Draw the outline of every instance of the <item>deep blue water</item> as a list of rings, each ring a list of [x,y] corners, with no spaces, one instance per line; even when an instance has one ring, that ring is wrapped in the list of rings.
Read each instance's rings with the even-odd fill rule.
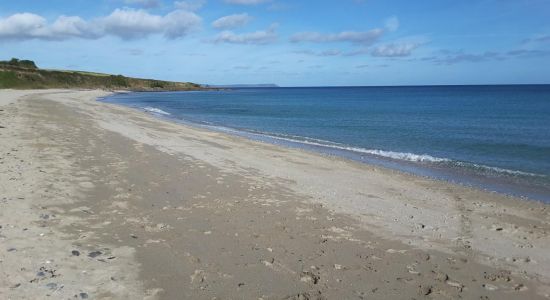
[[[409,87],[282,88],[237,89],[225,91],[117,94],[103,100],[146,110],[156,115],[192,123],[212,126],[218,129],[260,140],[305,148],[410,172],[534,199],[550,202],[550,85],[512,85],[508,86],[433,86]]]

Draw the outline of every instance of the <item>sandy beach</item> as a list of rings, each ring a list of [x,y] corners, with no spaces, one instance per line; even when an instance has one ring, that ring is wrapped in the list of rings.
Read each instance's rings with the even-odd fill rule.
[[[464,187],[297,149],[285,148],[158,119],[144,112],[96,101],[109,92],[65,90],[22,91],[0,90],[0,299],[427,299],[550,299],[550,211],[545,204]]]

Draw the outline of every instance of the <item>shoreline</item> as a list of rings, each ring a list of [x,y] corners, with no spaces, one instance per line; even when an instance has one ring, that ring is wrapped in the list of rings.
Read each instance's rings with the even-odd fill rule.
[[[349,160],[372,166],[384,168],[427,179],[435,180],[492,193],[496,193],[506,196],[550,204],[550,191],[544,184],[533,185],[530,181],[548,177],[544,175],[536,174],[473,163],[444,158],[433,157],[427,154],[404,153],[381,150],[370,150],[328,141],[319,141],[314,138],[285,136],[284,134],[258,132],[241,128],[233,128],[228,126],[197,122],[181,119],[174,116],[155,107],[146,108],[129,104],[117,103],[116,99],[109,99],[117,94],[112,94],[101,98],[97,101],[123,106],[143,112],[160,119],[182,125],[214,131],[259,142],[290,148],[299,149],[322,155]],[[400,159],[373,153],[379,151],[399,155],[427,156],[435,161],[429,163]],[[476,173],[473,169],[482,169],[486,171],[496,170],[505,174],[504,178],[493,174],[489,176]],[[517,173],[531,178],[523,178],[518,182],[518,178],[513,178]],[[465,169],[457,169],[458,166]]]
[[[0,250],[0,269],[2,273],[0,294],[40,298],[45,292],[70,297],[84,293],[98,299],[136,296],[163,299],[178,297],[210,298],[223,295],[232,298],[354,298],[359,297],[384,298],[431,297],[550,298],[550,212],[545,204],[490,193],[346,160],[254,141],[162,120],[133,109],[94,100],[107,92],[63,90],[16,94],[0,90],[4,99],[19,98],[12,104],[0,103],[6,128],[0,130],[3,170],[9,171],[2,179],[2,191],[5,195],[0,212],[2,241],[9,248]],[[29,283],[43,264],[54,266],[60,276]],[[26,261],[26,272],[8,261]],[[84,268],[88,271],[86,276],[70,276]],[[71,249],[78,249],[83,255],[71,256]],[[61,251],[47,251],[56,245]],[[47,228],[47,239],[40,235]]]

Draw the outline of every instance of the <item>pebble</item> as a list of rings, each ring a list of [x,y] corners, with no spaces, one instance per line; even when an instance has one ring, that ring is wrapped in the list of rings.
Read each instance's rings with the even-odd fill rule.
[[[57,288],[58,285],[55,283],[50,283],[46,284],[46,286],[47,287],[53,290]]]
[[[514,288],[516,291],[524,291],[528,289],[525,285],[521,284],[516,285]]]
[[[81,299],[88,299],[89,295],[88,297],[88,294],[83,292],[84,293],[80,293],[79,295]]]
[[[308,271],[305,271],[304,273],[303,271],[300,280],[303,282],[313,282],[311,283],[316,284],[319,282],[320,278],[319,276]]]
[[[80,256],[80,252],[76,250],[74,250],[71,252],[73,256]]]
[[[433,287],[429,286],[420,285],[419,288],[419,294],[424,295],[426,296],[431,294],[432,292],[432,288]]]
[[[497,286],[490,284],[484,284],[483,287],[488,290],[491,291],[497,290],[498,288]]]
[[[88,255],[89,257],[94,258],[102,254],[102,252],[100,251],[92,251],[94,252],[90,252]]]

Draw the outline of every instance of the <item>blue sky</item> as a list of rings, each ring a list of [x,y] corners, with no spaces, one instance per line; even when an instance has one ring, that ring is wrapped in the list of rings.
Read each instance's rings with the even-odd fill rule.
[[[550,83],[550,0],[487,0],[469,1],[427,0],[423,1],[341,0],[191,0],[183,1],[161,0],[28,0],[8,1],[0,0],[0,59],[19,58],[33,59],[43,68],[87,70],[140,77],[214,84],[255,83],[274,83],[285,86],[466,84]]]

